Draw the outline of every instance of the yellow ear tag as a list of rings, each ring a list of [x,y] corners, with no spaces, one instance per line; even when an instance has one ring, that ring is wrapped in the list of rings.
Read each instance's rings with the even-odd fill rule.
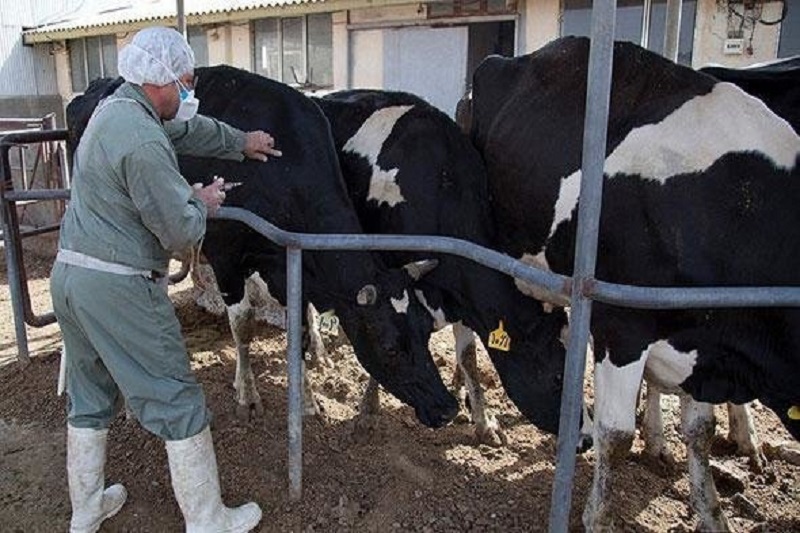
[[[504,329],[503,321],[501,320],[498,328],[490,333],[488,343],[489,348],[507,352],[510,348],[511,340],[508,334]]]
[[[800,406],[792,406],[788,411],[788,415],[789,419],[794,420],[800,420]]]
[[[339,324],[339,320],[333,309],[331,309],[319,315],[318,325],[321,333],[332,336],[338,336]]]

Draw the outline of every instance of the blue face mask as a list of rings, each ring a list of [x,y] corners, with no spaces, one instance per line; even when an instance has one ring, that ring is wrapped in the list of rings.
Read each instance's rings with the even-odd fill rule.
[[[184,122],[193,118],[197,113],[199,106],[199,100],[194,95],[194,90],[188,90],[180,81],[176,79],[176,83],[178,86],[180,98],[180,104],[175,117],[173,120],[179,122]]]

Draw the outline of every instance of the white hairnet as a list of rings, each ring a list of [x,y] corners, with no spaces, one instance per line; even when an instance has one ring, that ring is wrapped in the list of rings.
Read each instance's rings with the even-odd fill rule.
[[[140,85],[146,83],[157,85],[165,85],[174,81],[179,77],[194,70],[194,55],[186,40],[180,33],[173,29],[164,27],[151,27],[139,31],[128,45],[121,50],[118,61],[118,72],[126,81]]]

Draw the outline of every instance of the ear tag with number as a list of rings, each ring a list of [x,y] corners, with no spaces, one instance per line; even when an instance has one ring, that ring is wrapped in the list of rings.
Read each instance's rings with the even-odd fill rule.
[[[331,309],[319,315],[319,319],[318,324],[320,332],[332,336],[338,336],[339,324],[339,320],[333,309]]]
[[[501,320],[498,328],[490,333],[488,341],[488,346],[494,349],[506,352],[510,350],[510,346],[511,340],[509,335],[504,329],[503,321]]]
[[[787,415],[788,415],[789,419],[797,421],[800,421],[800,406],[792,406],[788,411]]]

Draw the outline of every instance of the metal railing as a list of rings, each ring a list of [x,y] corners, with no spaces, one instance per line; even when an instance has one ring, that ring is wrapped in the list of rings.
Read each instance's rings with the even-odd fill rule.
[[[653,309],[732,307],[800,306],[800,287],[711,287],[699,288],[643,287],[607,283],[594,278],[596,259],[613,47],[615,0],[598,0],[593,3],[592,28],[582,169],[574,274],[572,278],[540,270],[503,254],[463,240],[438,236],[304,234],[284,231],[242,208],[222,207],[217,217],[242,223],[287,249],[288,365],[288,456],[290,498],[298,499],[302,492],[302,396],[301,392],[302,250],[400,250],[437,252],[458,255],[541,287],[570,301],[572,306],[557,450],[557,462],[550,513],[550,531],[567,532],[568,528],[582,397],[586,351],[593,300],[616,305]],[[23,317],[33,326],[23,308],[20,272],[21,249],[7,245],[6,252],[20,355],[27,350]],[[22,199],[51,199],[68,197],[69,191],[0,192],[3,228],[16,240],[14,201]],[[23,139],[0,139],[3,178],[6,171],[8,147],[12,142],[36,142],[58,138],[67,134],[61,130],[47,133],[39,132]]]
[[[59,224],[54,224],[24,232],[20,231],[17,209],[17,202],[47,200],[65,200],[69,198],[69,191],[65,189],[50,189],[19,191],[14,190],[9,154],[12,148],[29,144],[67,140],[67,130],[41,130],[20,131],[4,135],[0,139],[0,217],[2,226],[9,288],[15,325],[15,333],[18,350],[18,360],[25,365],[29,360],[28,340],[25,324],[35,327],[42,327],[55,322],[55,315],[51,312],[37,316],[33,311],[28,290],[22,244],[24,238],[58,230]]]

